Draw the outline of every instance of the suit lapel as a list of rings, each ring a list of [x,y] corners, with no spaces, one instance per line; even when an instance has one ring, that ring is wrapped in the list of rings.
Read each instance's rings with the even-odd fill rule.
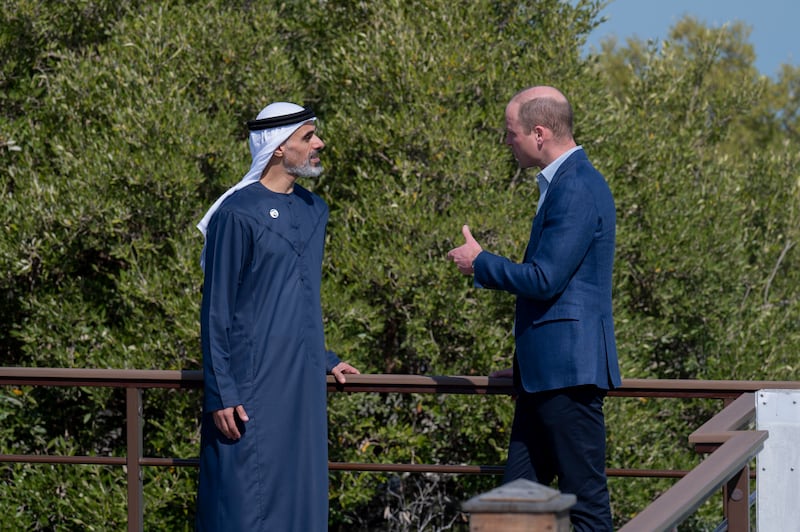
[[[565,160],[561,164],[547,187],[547,193],[540,209],[538,209],[532,221],[532,225],[528,243],[524,256],[523,261],[528,262],[536,248],[538,244],[539,237],[541,233],[546,210],[562,177],[574,167],[581,158],[586,158],[585,152],[581,149],[574,152]]]

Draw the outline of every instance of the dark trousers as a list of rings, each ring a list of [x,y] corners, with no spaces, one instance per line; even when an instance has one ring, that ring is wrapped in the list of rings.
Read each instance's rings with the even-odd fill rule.
[[[605,450],[606,440],[603,404],[606,392],[593,386],[581,386],[545,392],[520,394],[517,398],[508,456],[503,483],[523,478],[548,486],[557,477],[558,488],[562,493],[575,495],[578,501],[570,510],[570,519],[576,532],[600,532],[613,530],[605,468]]]

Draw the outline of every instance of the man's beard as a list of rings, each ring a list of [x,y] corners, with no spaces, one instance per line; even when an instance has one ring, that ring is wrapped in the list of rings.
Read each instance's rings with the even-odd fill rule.
[[[312,165],[310,161],[311,157],[316,157],[316,154],[312,154],[308,160],[300,166],[286,166],[286,171],[291,175],[300,178],[300,177],[307,178],[317,178],[323,171],[323,166],[320,164],[316,165]]]

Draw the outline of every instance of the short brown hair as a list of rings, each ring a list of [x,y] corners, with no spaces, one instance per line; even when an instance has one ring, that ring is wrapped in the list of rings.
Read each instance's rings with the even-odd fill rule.
[[[518,114],[520,123],[525,133],[529,134],[536,125],[541,125],[551,130],[556,138],[572,137],[573,124],[573,111],[569,102],[547,97],[538,97],[526,101],[520,104]]]

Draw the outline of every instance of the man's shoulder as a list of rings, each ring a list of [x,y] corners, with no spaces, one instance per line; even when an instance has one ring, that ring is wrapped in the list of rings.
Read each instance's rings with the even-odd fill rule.
[[[234,192],[224,200],[220,206],[220,209],[225,209],[229,211],[244,211],[255,202],[258,201],[259,193],[259,186],[257,182],[239,189]]]
[[[225,199],[220,205],[212,220],[216,219],[227,218],[231,220],[237,220],[247,224],[252,222],[257,218],[256,214],[260,211],[260,205],[262,201],[262,196],[258,184],[254,183],[237,190]]]
[[[300,199],[311,206],[321,209],[326,210],[328,209],[327,203],[318,195],[302,186],[295,183],[294,188],[294,194]]]
[[[595,167],[583,149],[579,149],[569,155],[559,168],[558,174],[570,175],[574,175],[582,177],[605,179],[601,172]]]
[[[319,195],[313,192],[299,184],[294,184],[294,190],[295,194],[303,198],[307,198],[316,202],[320,202],[325,203]]]
[[[585,169],[586,165],[593,168],[588,156],[582,147],[579,146],[571,152],[562,163],[559,169],[570,169],[574,171]]]

